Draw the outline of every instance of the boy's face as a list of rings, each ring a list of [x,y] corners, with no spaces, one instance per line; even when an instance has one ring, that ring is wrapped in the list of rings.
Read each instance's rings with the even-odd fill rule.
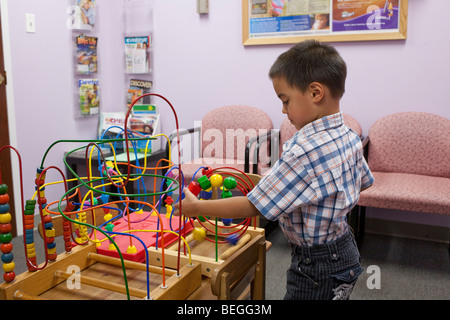
[[[283,104],[282,112],[287,115],[288,118],[298,131],[307,124],[319,118],[318,115],[318,110],[314,102],[315,92],[309,88],[303,93],[300,89],[290,86],[283,77],[279,77],[272,79],[275,92],[282,102]]]

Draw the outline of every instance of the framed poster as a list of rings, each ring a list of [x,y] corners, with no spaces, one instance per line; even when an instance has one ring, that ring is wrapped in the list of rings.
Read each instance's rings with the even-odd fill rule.
[[[243,24],[243,45],[283,44],[295,43],[312,38],[327,42],[381,40],[406,39],[407,31],[407,16],[408,0],[242,0]]]

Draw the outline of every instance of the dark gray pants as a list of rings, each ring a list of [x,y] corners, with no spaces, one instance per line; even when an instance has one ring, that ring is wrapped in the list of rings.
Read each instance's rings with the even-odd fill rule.
[[[352,291],[358,277],[363,271],[360,264],[360,255],[352,233],[348,232],[343,236],[335,241],[330,243],[311,247],[292,245],[292,260],[291,265],[287,273],[287,292],[284,299],[289,300],[325,300],[348,299]]]

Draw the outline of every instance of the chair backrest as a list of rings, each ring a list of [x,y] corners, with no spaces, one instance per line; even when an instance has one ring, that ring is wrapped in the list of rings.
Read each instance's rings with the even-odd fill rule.
[[[404,173],[446,177],[450,178],[450,120],[440,116],[423,112],[404,112],[388,115],[378,120],[370,127],[369,134],[368,162],[372,171]]]
[[[273,124],[271,118],[263,111],[254,107],[241,105],[222,106],[209,112],[202,118],[202,153],[203,157],[209,157],[245,160],[245,148],[249,139],[258,135],[266,133],[273,129]],[[220,150],[222,150],[223,154],[218,154]]]
[[[283,144],[293,136],[297,130],[294,125],[290,122],[288,118],[285,118],[282,122],[281,126],[280,127],[280,155],[282,151]],[[348,114],[344,113],[343,114],[344,124],[346,125],[353,130],[361,137],[362,135],[362,130],[361,126],[357,120],[353,117]]]

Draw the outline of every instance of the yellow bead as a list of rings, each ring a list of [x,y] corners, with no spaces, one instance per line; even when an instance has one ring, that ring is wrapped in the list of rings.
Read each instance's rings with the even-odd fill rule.
[[[222,186],[223,181],[223,177],[222,176],[218,174],[215,174],[210,177],[211,186],[215,188],[220,188],[218,187]]]
[[[11,217],[10,213],[3,213],[5,214],[0,214],[0,223],[3,224],[9,223],[11,221]]]
[[[113,218],[112,214],[109,213],[104,215],[104,220],[107,221],[111,220]]]
[[[206,235],[206,230],[202,228],[194,228],[193,232],[193,236],[194,240],[199,241],[203,241],[205,239]]]
[[[7,274],[7,272],[11,272],[14,271],[15,265],[15,263],[13,262],[9,262],[11,263],[7,263],[3,264],[3,269]]]

